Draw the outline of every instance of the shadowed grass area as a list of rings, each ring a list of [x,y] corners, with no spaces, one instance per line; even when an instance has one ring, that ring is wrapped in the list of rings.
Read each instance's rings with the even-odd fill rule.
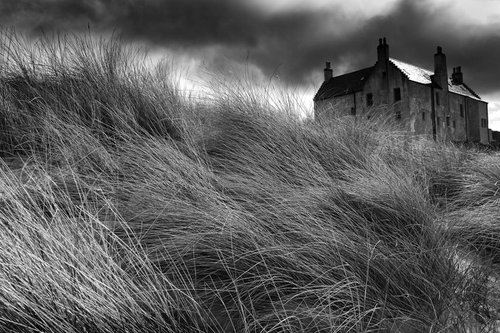
[[[4,163],[0,177],[0,266],[0,325],[4,330],[74,332],[450,332],[493,329],[496,324],[496,280],[498,200],[497,185],[499,157],[460,149],[395,131],[390,121],[372,116],[371,122],[340,117],[325,123],[306,121],[295,115],[288,95],[280,105],[238,85],[216,86],[211,101],[197,101],[182,94],[163,70],[141,67],[116,40],[96,41],[87,36],[40,40],[36,47],[12,33],[4,33],[1,48],[7,64],[2,68],[1,101],[3,154],[23,154],[23,168],[12,170]]]

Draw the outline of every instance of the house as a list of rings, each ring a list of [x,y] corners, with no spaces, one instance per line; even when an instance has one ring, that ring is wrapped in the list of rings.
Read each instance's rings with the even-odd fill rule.
[[[500,148],[500,131],[498,131],[490,130],[490,144],[495,147]]]
[[[324,70],[324,81],[314,97],[314,109],[315,119],[324,119],[340,115],[349,115],[368,118],[375,113],[387,113],[403,129],[412,133],[432,136],[435,139],[445,139],[457,142],[476,142],[485,144],[489,143],[487,102],[483,101],[465,82],[461,67],[455,67],[450,78],[448,74],[446,58],[441,47],[437,47],[437,52],[434,56],[434,71],[429,70],[389,57],[389,45],[384,37],[377,47],[377,61],[375,65],[332,78],[332,66],[328,61]]]

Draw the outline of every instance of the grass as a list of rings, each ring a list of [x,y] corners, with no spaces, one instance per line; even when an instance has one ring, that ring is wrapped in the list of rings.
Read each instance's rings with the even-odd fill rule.
[[[342,117],[322,123],[302,119],[293,112],[297,105],[292,95],[271,99],[272,92],[249,87],[246,91],[242,82],[215,85],[211,100],[200,101],[183,94],[165,68],[149,69],[141,64],[140,57],[115,39],[96,40],[89,36],[61,36],[39,39],[35,44],[8,30],[2,34],[1,54],[4,59],[1,76],[2,145],[5,156],[23,155],[22,169],[1,165],[0,228],[0,326],[4,331],[41,332],[421,332],[494,331],[499,300],[497,279],[500,254],[498,218],[499,156],[464,149],[395,131],[390,121],[372,117],[371,122]]]

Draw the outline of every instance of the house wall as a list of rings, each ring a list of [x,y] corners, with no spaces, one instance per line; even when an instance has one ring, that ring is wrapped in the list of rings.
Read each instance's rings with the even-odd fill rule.
[[[467,97],[465,96],[453,93],[449,93],[449,105],[450,127],[449,126],[450,139],[453,141],[467,141],[467,132],[466,130],[467,126],[465,114],[466,113]],[[461,105],[463,110],[463,114],[461,115],[460,111]],[[453,127],[453,122],[455,122],[455,127]]]
[[[479,108],[479,104],[473,100],[467,97],[466,101],[467,109],[467,113],[469,132],[469,140],[473,142],[480,142],[480,125]]]
[[[496,131],[492,130],[491,132],[491,136],[493,141],[498,144],[500,144],[500,131]]]
[[[423,134],[432,135],[433,131],[432,118],[431,89],[429,86],[410,81],[409,84],[409,131],[416,134]],[[425,112],[425,116],[421,115]]]
[[[433,90],[434,98],[434,106],[436,118],[436,136],[438,140],[451,140],[451,132],[449,127],[451,126],[451,118],[450,121],[450,126],[448,126],[446,118],[450,116],[449,111],[449,94],[447,90],[436,88],[433,89],[429,88],[429,89]]]
[[[489,120],[488,118],[487,103],[482,101],[477,101],[477,100],[474,102],[478,103],[479,115],[479,117],[485,119],[486,123],[486,126],[482,127],[480,127],[480,142],[484,144],[489,144],[489,137],[488,128]]]
[[[351,108],[356,108],[356,106],[363,102],[362,99],[362,92],[357,92],[346,95],[324,100],[316,101],[314,108],[315,119],[320,120],[325,120],[335,118],[335,117],[351,115]]]
[[[391,62],[382,61],[376,63],[375,68],[365,84],[362,93],[362,102],[360,106],[362,115],[368,115],[371,113],[387,117],[395,122],[395,124],[399,124],[402,130],[408,130],[411,116],[409,110],[409,81]],[[373,106],[367,106],[367,95],[371,93],[373,96]],[[399,87],[401,99],[396,102],[394,89]],[[382,112],[385,114],[380,114]]]
[[[468,126],[469,128],[469,140],[473,142],[479,142],[485,144],[489,144],[488,135],[488,126],[484,127],[481,123],[481,119],[486,119],[487,125],[488,123],[487,103],[482,101],[477,100],[470,98],[466,98]]]

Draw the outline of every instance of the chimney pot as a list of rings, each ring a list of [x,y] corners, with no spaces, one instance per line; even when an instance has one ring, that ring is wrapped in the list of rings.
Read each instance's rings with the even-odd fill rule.
[[[448,74],[445,54],[442,52],[442,48],[441,46],[437,46],[437,52],[434,56],[434,76],[435,82],[445,91],[449,90],[448,89]]]
[[[331,62],[326,62],[326,66],[324,70],[324,81],[327,81],[332,78],[333,74],[333,70],[331,68]]]
[[[379,44],[377,48],[377,58],[378,62],[385,62],[389,60],[389,46],[385,37],[382,39],[383,38],[379,38]]]
[[[452,84],[457,85],[463,84],[463,74],[461,71],[461,66],[457,66],[459,67],[454,68],[454,71],[452,75]]]

